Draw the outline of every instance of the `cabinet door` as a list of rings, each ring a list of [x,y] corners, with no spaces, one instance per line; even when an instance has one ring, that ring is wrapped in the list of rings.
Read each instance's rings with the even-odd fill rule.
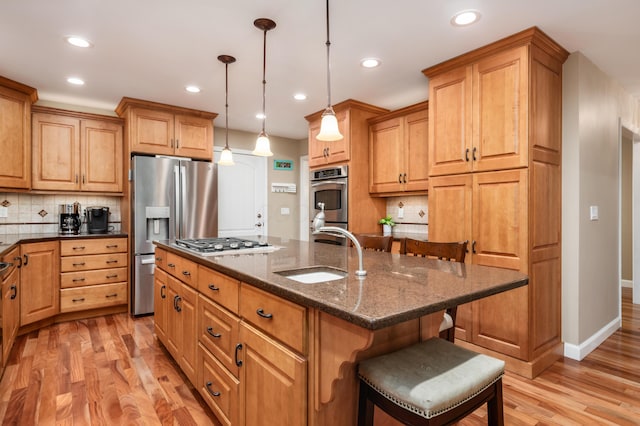
[[[88,191],[115,192],[122,192],[123,166],[123,145],[122,126],[110,122],[95,120],[81,120],[81,131],[82,143],[81,147],[82,165],[81,163],[82,173],[81,189]]]
[[[33,145],[33,170],[32,185],[33,189],[74,191],[80,189],[80,120],[76,118],[52,114],[34,113],[32,119]]]
[[[528,46],[523,46],[479,61],[473,65],[473,167],[474,171],[498,170],[526,166],[528,159],[528,127],[527,123],[528,111]]]
[[[238,376],[238,367],[235,361],[235,348],[239,340],[238,334],[240,319],[235,315],[201,295],[198,304],[198,338],[202,345],[205,347],[236,377]]]
[[[471,102],[472,90],[471,86],[472,82],[471,67],[461,67],[431,78],[429,82],[430,91],[429,98],[429,175],[441,175],[463,173],[471,171],[471,162],[470,154],[472,142],[472,128],[471,124],[472,114]]]
[[[22,244],[21,249],[23,264],[21,271],[21,326],[53,316],[59,312],[59,245],[57,241],[49,242]]]
[[[309,166],[311,167],[323,165],[327,163],[326,142],[322,141],[318,141],[315,137],[320,131],[320,121],[317,121],[310,124],[309,129]]]
[[[180,349],[182,346],[182,334],[179,311],[178,310],[178,299],[180,296],[180,291],[181,285],[179,281],[170,275],[167,275],[167,288],[168,302],[166,324],[166,348],[178,363],[180,356]]]
[[[307,391],[306,360],[246,323],[242,322],[240,328],[240,339],[242,343],[241,355],[242,359],[240,386],[241,402],[240,425],[263,426],[273,425],[294,426],[307,424]]]
[[[196,291],[185,284],[181,284],[180,300],[178,302],[178,307],[181,325],[182,341],[182,346],[180,352],[179,364],[185,374],[194,385],[197,384],[197,369],[198,353],[197,348],[198,340],[197,317],[197,306],[198,296]]]
[[[132,152],[166,155],[173,155],[175,143],[174,138],[174,115],[168,112],[139,108],[134,108],[131,115],[130,130],[131,139],[130,143]]]
[[[406,178],[405,191],[426,191],[428,188],[428,178],[429,174],[428,167],[428,111],[420,111],[408,115],[405,119],[404,140],[404,169],[403,173],[406,173]],[[402,179],[405,180],[405,175]]]
[[[338,123],[338,127],[343,137],[341,140],[328,142],[324,141],[319,141],[315,138],[320,131],[320,120],[311,124],[309,134],[309,166],[312,167],[322,165],[345,162],[350,160],[350,138],[348,122],[349,114],[347,110],[335,112]]]
[[[403,173],[407,173],[404,167],[405,162],[404,149],[404,139],[403,137],[405,129],[403,117],[398,117],[373,124],[369,127],[369,189],[370,193],[398,192],[404,190],[403,177]],[[423,168],[426,170],[426,163]]]
[[[167,339],[166,335],[169,300],[169,296],[167,284],[167,274],[163,271],[155,267],[154,276],[154,328],[157,338],[167,347]]]
[[[183,115],[175,115],[175,154],[181,156],[202,159],[210,161],[213,159],[213,146],[214,142],[213,129],[213,120],[199,117]]]
[[[6,88],[0,87],[0,133],[0,151],[3,157],[3,163],[0,169],[0,187],[7,188],[29,189],[31,184],[31,137],[30,116],[30,103],[27,96]]]
[[[2,314],[0,327],[2,332],[1,343],[2,350],[0,354],[0,366],[5,365],[9,355],[19,327],[20,313],[19,299],[20,295],[19,289],[20,271],[16,266],[9,275],[2,281],[2,302]]]

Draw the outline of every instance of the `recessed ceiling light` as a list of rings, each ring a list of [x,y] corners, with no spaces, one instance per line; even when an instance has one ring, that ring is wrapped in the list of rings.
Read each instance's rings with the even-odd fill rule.
[[[466,26],[476,22],[480,19],[481,16],[479,12],[475,10],[464,10],[457,13],[453,16],[451,20],[451,24],[455,26]]]
[[[374,58],[366,58],[362,60],[361,61],[361,66],[365,68],[373,68],[378,67],[381,63],[380,59]]]
[[[294,99],[299,101],[306,100],[307,98],[307,96],[305,94],[301,93],[296,93],[298,94],[294,94]]]
[[[202,90],[198,87],[193,85],[190,85],[185,87],[185,90],[191,93],[198,93]]]
[[[74,46],[84,48],[92,47],[92,43],[89,41],[81,37],[77,36],[68,36],[64,38],[68,43]]]
[[[83,85],[86,83],[81,78],[75,77],[69,77],[68,79],[67,77],[67,82],[74,85]]]
[[[262,113],[257,113],[256,116],[256,118],[261,120],[267,117],[266,116],[266,115]]]

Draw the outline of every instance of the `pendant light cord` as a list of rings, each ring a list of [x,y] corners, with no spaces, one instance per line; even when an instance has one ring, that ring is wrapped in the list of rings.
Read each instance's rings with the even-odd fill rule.
[[[326,0],[326,26],[327,38],[326,42],[327,52],[327,108],[331,108],[331,95],[330,72],[330,36],[329,13],[329,0]]]
[[[225,63],[225,127],[226,131],[225,142],[225,149],[229,150],[228,141],[228,63]]]
[[[266,43],[267,31],[265,28],[264,32],[263,47],[263,78],[262,82],[263,88],[262,111],[263,116],[262,119],[262,133],[265,133],[266,109],[265,104],[266,106],[266,100],[265,102],[266,96],[265,94],[266,90]]]

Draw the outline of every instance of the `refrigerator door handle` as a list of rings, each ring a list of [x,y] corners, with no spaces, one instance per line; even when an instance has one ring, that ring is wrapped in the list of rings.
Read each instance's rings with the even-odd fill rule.
[[[186,166],[182,165],[180,167],[180,184],[181,182],[180,191],[181,196],[180,203],[180,237],[182,238],[191,237],[186,235],[186,227],[185,220],[186,222],[187,198],[187,187]]]
[[[175,204],[175,238],[179,238],[182,237],[181,229],[181,225],[182,220],[181,215],[180,190],[180,177],[179,166],[175,165],[174,168],[174,182]]]

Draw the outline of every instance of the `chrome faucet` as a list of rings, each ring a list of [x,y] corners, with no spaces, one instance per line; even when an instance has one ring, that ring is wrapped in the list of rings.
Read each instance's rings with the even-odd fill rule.
[[[364,277],[367,273],[363,267],[363,259],[362,248],[358,240],[352,233],[345,229],[332,226],[324,226],[325,221],[324,218],[324,203],[318,203],[321,210],[315,217],[313,221],[313,235],[324,233],[324,234],[333,235],[339,234],[344,236],[351,240],[356,248],[358,256],[359,265],[358,270],[355,271],[355,275],[359,277]]]

